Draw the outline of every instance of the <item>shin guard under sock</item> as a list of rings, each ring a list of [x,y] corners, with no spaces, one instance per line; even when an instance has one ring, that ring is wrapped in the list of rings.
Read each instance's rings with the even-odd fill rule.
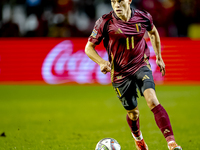
[[[131,131],[135,137],[139,137],[141,134],[140,130],[139,117],[138,118],[136,121],[131,120],[128,115],[126,116],[127,122],[128,124],[131,130]]]
[[[174,138],[173,132],[170,121],[169,117],[166,111],[162,106],[160,103],[159,105],[158,105],[151,110],[154,114],[155,120],[157,125],[161,131],[167,141],[167,142],[174,141],[175,141]]]

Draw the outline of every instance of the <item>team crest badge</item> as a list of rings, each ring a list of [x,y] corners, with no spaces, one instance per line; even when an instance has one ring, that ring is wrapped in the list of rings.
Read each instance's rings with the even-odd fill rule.
[[[94,38],[96,38],[98,32],[94,29],[93,30],[91,36]]]
[[[136,24],[136,28],[137,32],[140,32],[141,30],[141,23],[137,23],[139,24]]]

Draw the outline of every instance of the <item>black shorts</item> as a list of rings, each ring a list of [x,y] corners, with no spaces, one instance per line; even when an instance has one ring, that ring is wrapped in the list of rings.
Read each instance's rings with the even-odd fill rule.
[[[124,82],[122,83],[112,83],[113,86],[115,91],[116,91],[118,97],[122,103],[122,104],[126,110],[130,110],[134,109],[137,105],[137,99],[138,95],[137,92],[137,88],[140,92],[141,96],[143,96],[143,93],[146,89],[151,88],[155,90],[155,84],[153,79],[152,72],[147,66],[143,66],[132,76]]]

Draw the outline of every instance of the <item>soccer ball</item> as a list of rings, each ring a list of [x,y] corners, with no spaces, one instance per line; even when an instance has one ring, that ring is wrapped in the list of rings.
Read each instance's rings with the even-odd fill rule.
[[[115,139],[111,138],[105,138],[101,140],[97,143],[95,150],[121,150],[121,146],[120,145]]]

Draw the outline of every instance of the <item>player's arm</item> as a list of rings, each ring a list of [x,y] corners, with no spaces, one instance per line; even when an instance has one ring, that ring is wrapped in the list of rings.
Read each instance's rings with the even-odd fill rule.
[[[160,37],[158,32],[155,26],[154,26],[152,30],[150,31],[148,31],[148,36],[149,34],[150,40],[151,42],[156,55],[156,62],[157,64],[160,68],[160,72],[162,72],[162,76],[166,75],[165,74],[165,65],[161,55],[161,46]]]
[[[95,49],[96,45],[93,43],[89,41],[88,41],[85,47],[85,52],[88,57],[99,65],[102,73],[106,74],[106,73],[111,71],[111,66],[110,62],[105,60],[99,56]]]

